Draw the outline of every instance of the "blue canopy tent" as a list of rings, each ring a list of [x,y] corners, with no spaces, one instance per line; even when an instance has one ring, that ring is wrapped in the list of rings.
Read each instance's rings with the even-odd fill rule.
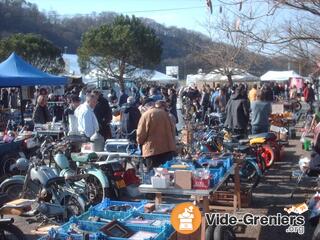
[[[21,86],[49,85],[62,85],[66,84],[67,80],[65,77],[61,77],[52,75],[41,71],[28,63],[15,53],[13,52],[7,59],[0,64],[0,87],[20,87],[20,99],[22,99],[21,92]],[[21,108],[22,120],[23,122],[23,116],[22,105],[21,103]]]

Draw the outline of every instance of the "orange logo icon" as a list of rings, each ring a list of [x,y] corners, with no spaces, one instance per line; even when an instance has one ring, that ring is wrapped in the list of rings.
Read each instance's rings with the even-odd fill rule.
[[[171,223],[176,231],[179,233],[184,234],[191,234],[198,230],[201,224],[201,213],[198,207],[192,204],[187,202],[188,203],[182,203],[177,205],[173,210],[171,214]]]

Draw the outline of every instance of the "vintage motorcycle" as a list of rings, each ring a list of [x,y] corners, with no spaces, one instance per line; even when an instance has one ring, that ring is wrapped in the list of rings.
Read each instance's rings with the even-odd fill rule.
[[[72,216],[81,214],[85,210],[86,204],[86,194],[85,190],[81,191],[72,187],[72,185],[75,181],[79,181],[87,176],[80,175],[67,178],[58,176],[53,169],[45,164],[44,160],[34,156],[30,161],[26,159],[21,158],[17,160],[16,167],[22,171],[26,171],[27,172],[26,176],[16,175],[7,179],[0,184],[0,191],[9,195],[11,199],[23,198],[30,199],[35,199],[34,208],[23,215],[27,217],[35,216],[39,222],[64,222]]]

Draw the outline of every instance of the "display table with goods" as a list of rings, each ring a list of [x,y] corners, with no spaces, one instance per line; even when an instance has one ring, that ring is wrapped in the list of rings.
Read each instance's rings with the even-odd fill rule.
[[[56,137],[57,139],[61,139],[64,136],[65,132],[65,128],[63,124],[59,122],[55,123],[39,124],[35,124],[34,128],[34,132],[38,134],[39,135],[44,135]]]
[[[240,181],[238,163],[234,163],[225,160],[223,161],[219,160],[219,163],[223,162],[223,164],[218,164],[212,168],[193,168],[190,164],[183,165],[179,162],[172,161],[167,163],[162,166],[164,168],[158,168],[154,169],[155,174],[151,178],[151,184],[143,184],[139,186],[139,191],[142,193],[155,193],[155,204],[162,204],[162,194],[178,196],[176,195],[192,196],[196,199],[196,203],[202,210],[202,214],[209,213],[211,208],[215,209],[232,210],[234,211],[241,206],[240,185]],[[222,206],[211,206],[209,203],[209,197],[217,191],[226,181],[232,173],[234,176],[233,207]],[[206,226],[205,219],[203,216],[202,219],[201,232],[197,236],[202,240],[206,240]]]

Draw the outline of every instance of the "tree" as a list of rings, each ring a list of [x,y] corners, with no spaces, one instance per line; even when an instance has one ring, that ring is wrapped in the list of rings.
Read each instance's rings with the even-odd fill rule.
[[[134,71],[135,67],[153,67],[161,62],[162,44],[160,40],[156,35],[153,29],[146,27],[139,18],[120,15],[110,24],[106,24],[90,30],[83,35],[80,48],[78,49],[79,61],[81,68],[83,72],[89,72],[93,68],[97,68],[101,74],[101,76],[107,79],[111,77],[116,79],[123,90],[124,88],[124,76],[129,75]]]
[[[13,52],[15,52],[26,60],[27,62],[43,71],[52,73],[56,74],[64,71],[64,63],[61,50],[54,45],[54,44],[38,35],[32,34],[14,34],[9,37],[5,38],[0,41],[0,60],[4,60]]]
[[[223,14],[217,19],[211,19],[210,17],[204,25],[211,39],[211,40],[206,46],[199,46],[199,50],[200,57],[210,65],[213,73],[227,76],[229,85],[233,84],[232,76],[234,75],[241,74],[249,70],[252,65],[256,60],[261,49],[262,44],[257,43],[253,41],[248,37],[234,30],[241,27],[239,25],[239,20],[228,17]],[[250,23],[250,27],[254,29],[254,24]],[[250,52],[251,49],[254,53]]]

